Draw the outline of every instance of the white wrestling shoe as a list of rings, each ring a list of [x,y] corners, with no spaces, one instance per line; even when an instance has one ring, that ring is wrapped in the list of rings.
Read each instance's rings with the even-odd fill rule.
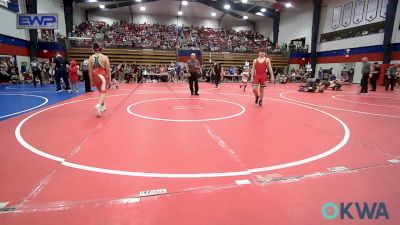
[[[102,109],[101,111],[102,108],[100,104],[96,104],[95,108],[96,110],[96,115],[97,117],[101,117],[101,115]]]
[[[106,105],[104,104],[101,106],[100,107],[101,112],[107,111],[106,110]]]

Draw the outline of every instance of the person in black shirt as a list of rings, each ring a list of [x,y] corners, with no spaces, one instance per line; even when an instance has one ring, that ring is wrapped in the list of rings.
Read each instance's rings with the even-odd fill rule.
[[[92,92],[91,87],[90,79],[89,74],[88,68],[89,66],[89,61],[90,60],[86,59],[81,63],[81,67],[80,67],[82,71],[83,76],[85,83],[85,92]]]
[[[214,64],[213,69],[213,70],[215,77],[214,82],[215,80],[215,86],[217,89],[221,80],[221,73],[223,68],[222,67],[220,63],[218,62]]]
[[[42,73],[42,67],[39,62],[37,58],[33,58],[33,61],[31,62],[31,66],[30,66],[32,74],[33,74],[33,83],[36,88],[36,79],[38,78],[41,86],[42,84],[43,86],[43,81],[41,73]]]
[[[372,89],[369,91],[376,91],[377,86],[377,82],[379,78],[380,74],[380,67],[378,63],[376,61],[373,65],[372,77],[370,78],[370,82]]]
[[[61,78],[64,81],[66,90],[70,93],[73,91],[70,88],[69,81],[68,77],[67,64],[69,64],[67,60],[61,56],[58,52],[53,60],[52,66],[54,71],[56,84],[56,90],[57,92],[61,92]]]

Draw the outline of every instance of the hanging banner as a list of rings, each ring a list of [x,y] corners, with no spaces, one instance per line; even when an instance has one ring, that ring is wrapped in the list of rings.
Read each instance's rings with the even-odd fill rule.
[[[354,11],[353,23],[358,24],[361,22],[362,22],[364,13],[365,1],[366,0],[356,0],[355,4]]]
[[[386,18],[386,12],[387,8],[388,0],[382,0],[381,5],[380,15],[382,18]]]
[[[332,22],[331,28],[336,29],[338,28],[340,24],[340,20],[341,16],[342,6],[338,6],[340,7],[337,7],[333,9]]]
[[[370,21],[374,20],[377,16],[379,0],[369,0],[367,6],[366,20]]]
[[[352,3],[348,3],[344,5],[343,9],[343,13],[342,26],[346,27],[351,24],[351,19],[353,8],[353,3],[351,2]]]

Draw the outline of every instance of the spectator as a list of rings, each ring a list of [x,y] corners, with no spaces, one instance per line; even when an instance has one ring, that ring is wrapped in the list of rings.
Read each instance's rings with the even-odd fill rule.
[[[3,59],[0,63],[0,82],[9,82],[10,80],[10,74],[8,73],[9,67],[6,61],[4,60]]]
[[[85,92],[92,92],[91,87],[91,86],[88,67],[89,65],[89,61],[90,60],[86,59],[81,63],[81,67],[83,78],[84,78],[85,86]]]
[[[41,73],[42,73],[42,67],[37,58],[33,58],[32,63],[31,61],[30,69],[33,75],[33,83],[36,88],[36,84],[38,78],[40,82],[40,85],[43,85],[43,81]]]
[[[67,66],[68,62],[60,53],[56,53],[56,57],[53,60],[52,67],[54,71],[56,84],[56,90],[57,92],[61,92],[62,91],[61,86],[61,79],[62,79],[65,85],[65,88],[70,94],[71,92],[68,76]]]
[[[388,70],[388,74],[385,85],[385,90],[388,92],[390,87],[390,91],[394,91],[394,87],[396,82],[397,68],[395,65],[391,65]]]

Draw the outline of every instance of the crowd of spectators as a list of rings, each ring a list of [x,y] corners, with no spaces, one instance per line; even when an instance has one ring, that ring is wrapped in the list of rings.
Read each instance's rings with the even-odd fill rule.
[[[14,78],[18,76],[18,68],[15,62],[16,61],[13,61],[7,60],[3,58],[4,59],[0,59],[0,83],[3,82],[9,82],[13,80]]]
[[[244,30],[237,31],[232,29],[226,28],[217,29],[194,26],[186,26],[151,24],[144,24],[120,22],[114,22],[112,25],[102,21],[91,21],[89,22],[84,22],[78,25],[74,25],[70,37],[78,37],[89,38],[102,43],[106,47],[125,47],[142,48],[163,49],[167,50],[172,49],[199,49],[209,51],[249,52],[253,52],[260,48],[265,48],[270,50],[270,52],[277,51],[276,49],[280,49],[278,45],[273,45],[271,41],[258,32],[254,31]],[[76,47],[85,47],[90,45],[91,41],[80,41],[75,39],[71,44]]]

